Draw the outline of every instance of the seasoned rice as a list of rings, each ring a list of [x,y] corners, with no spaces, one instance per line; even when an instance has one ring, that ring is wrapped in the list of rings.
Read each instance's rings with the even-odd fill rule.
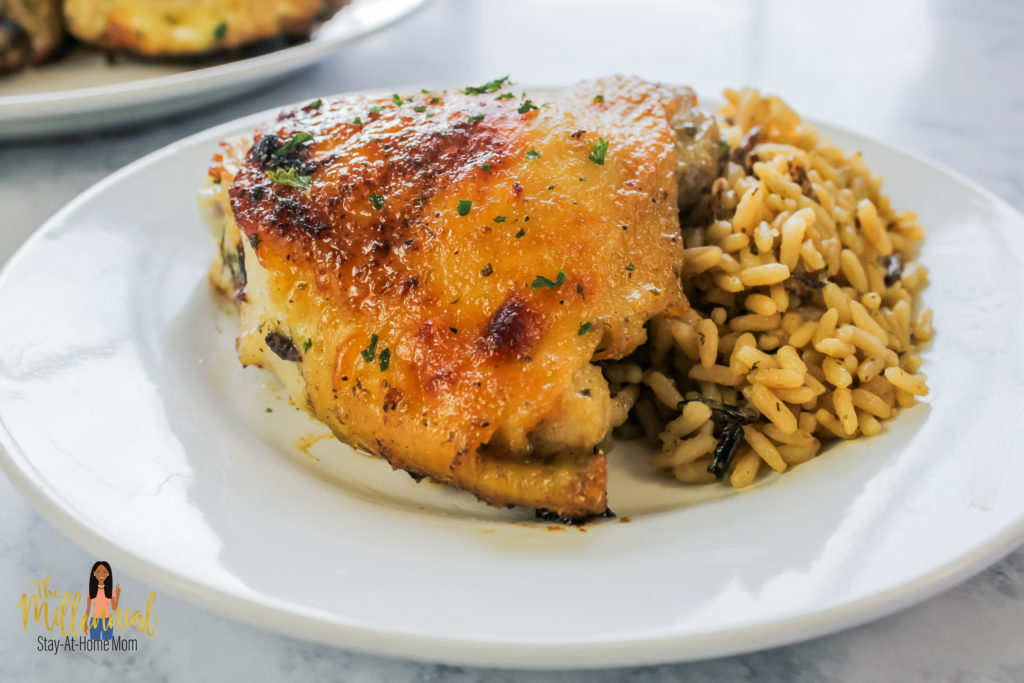
[[[882,191],[882,178],[869,170],[858,152],[845,151],[823,138],[780,99],[744,90],[724,92],[727,103],[717,112],[726,162],[710,193],[684,219],[685,262],[682,277],[692,310],[683,318],[657,319],[649,323],[649,341],[628,359],[602,364],[613,391],[613,422],[620,437],[644,436],[660,449],[651,464],[683,483],[701,484],[724,479],[737,489],[751,485],[765,472],[779,472],[815,457],[830,442],[880,434],[884,423],[928,393],[918,351],[933,335],[931,310],[917,310],[916,301],[927,280],[927,269],[915,260],[925,232],[913,213],[895,211]]]

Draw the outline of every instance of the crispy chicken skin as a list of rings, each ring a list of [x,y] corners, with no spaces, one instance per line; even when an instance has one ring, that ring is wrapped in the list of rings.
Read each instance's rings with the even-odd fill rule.
[[[60,6],[60,0],[0,0],[0,74],[13,72],[48,59],[57,51],[63,41],[64,31]]]
[[[237,48],[257,42],[282,37],[302,37],[308,34],[315,20],[332,15],[349,0],[65,0],[65,11],[69,32],[82,41],[111,51],[126,52],[145,57],[170,57],[196,55]]]
[[[689,89],[658,86],[632,78],[612,77],[528,100],[493,82],[481,93],[419,93],[407,98],[351,97],[326,100],[286,111],[251,137],[225,142],[212,164],[204,194],[221,251],[210,276],[217,286],[234,297],[241,311],[238,352],[243,364],[263,366],[282,377],[294,401],[328,424],[337,437],[388,459],[394,467],[459,486],[494,505],[523,504],[576,518],[601,513],[607,508],[605,459],[598,446],[610,429],[609,387],[592,360],[624,357],[645,340],[644,322],[654,316],[681,314],[688,310],[679,279],[683,256],[677,200],[683,174],[702,175],[680,154],[684,123],[697,101]]]

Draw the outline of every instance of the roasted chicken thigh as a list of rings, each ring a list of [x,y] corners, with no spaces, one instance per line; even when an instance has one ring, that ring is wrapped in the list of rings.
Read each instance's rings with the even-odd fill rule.
[[[328,98],[292,108],[248,136],[223,142],[202,194],[220,248],[210,276],[215,285],[235,299],[242,319],[237,348],[242,364],[264,367],[281,377],[295,403],[326,423],[340,439],[386,458],[393,466],[466,489],[490,504],[533,506],[574,518],[603,513],[607,508],[605,459],[600,445],[611,430],[609,388],[594,360],[622,358],[644,341],[647,319],[686,313],[680,278],[683,257],[678,200],[692,201],[713,178],[719,158],[696,148],[718,149],[716,129],[698,110],[691,90],[617,77],[583,83],[559,93],[521,94],[503,79],[465,90]]]

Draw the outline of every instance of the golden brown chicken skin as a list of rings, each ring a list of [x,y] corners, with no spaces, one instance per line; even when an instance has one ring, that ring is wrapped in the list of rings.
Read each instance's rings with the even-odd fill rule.
[[[250,138],[228,142],[214,159],[206,192],[213,199],[221,254],[212,271],[213,281],[236,298],[241,312],[240,359],[267,368],[282,377],[294,400],[326,423],[342,439],[386,458],[397,468],[459,486],[494,505],[523,504],[578,518],[607,509],[605,460],[598,446],[610,430],[609,388],[592,360],[624,357],[645,339],[644,322],[653,317],[686,312],[679,276],[683,258],[677,198],[687,162],[679,156],[681,129],[696,103],[689,89],[656,86],[636,79],[612,78],[580,85],[562,93],[523,97],[502,82],[463,92],[327,99],[287,111]]]

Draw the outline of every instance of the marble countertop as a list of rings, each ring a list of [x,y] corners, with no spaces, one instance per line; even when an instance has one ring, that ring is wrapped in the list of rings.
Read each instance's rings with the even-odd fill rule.
[[[283,103],[351,89],[483,81],[508,73],[523,83],[562,83],[612,72],[638,73],[650,79],[688,83],[704,94],[748,84],[783,95],[802,115],[847,127],[931,157],[981,183],[1020,209],[1024,209],[1024,142],[1013,134],[1024,121],[1024,4],[1000,1],[815,3],[736,0],[732,2],[533,0],[522,2],[437,0],[403,23],[343,49],[329,60],[234,101],[167,119],[69,139],[34,139],[0,148],[0,262],[4,262],[39,225],[74,196],[115,169],[178,138],[233,118]],[[689,664],[596,672],[521,672],[460,668],[378,658],[296,641],[216,616],[162,592],[159,598],[161,637],[148,642],[142,652],[116,657],[38,652],[35,634],[24,631],[14,602],[30,581],[50,575],[55,584],[74,585],[94,559],[43,521],[6,479],[0,478],[0,583],[7,588],[0,623],[0,681],[41,680],[279,680],[513,681],[826,680],[1024,680],[1024,551],[1020,550],[957,588],[901,613],[842,633],[768,651]],[[150,592],[149,584],[122,572],[116,579],[135,595]]]

